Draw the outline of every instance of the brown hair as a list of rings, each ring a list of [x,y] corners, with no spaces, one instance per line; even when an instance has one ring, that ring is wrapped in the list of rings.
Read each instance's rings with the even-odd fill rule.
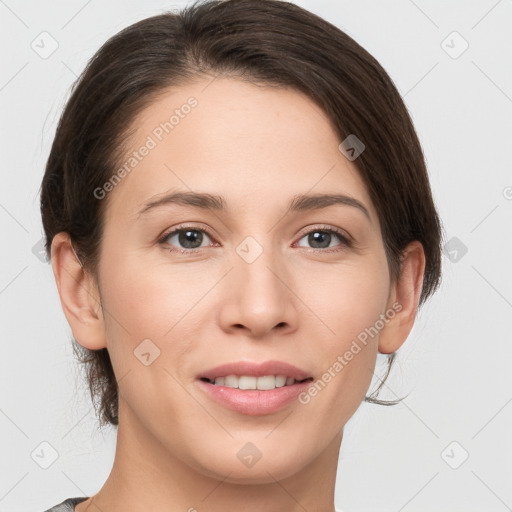
[[[420,306],[439,286],[441,270],[441,227],[432,196],[423,153],[408,112],[391,79],[375,58],[344,32],[321,18],[294,4],[279,0],[199,0],[181,10],[150,17],[127,27],[109,39],[95,54],[71,89],[71,95],[60,118],[42,182],[41,211],[48,258],[53,237],[60,231],[67,231],[85,269],[96,278],[107,198],[99,200],[92,192],[108,181],[121,161],[128,130],[135,117],[164,89],[184,84],[202,76],[226,74],[256,83],[293,88],[306,94],[325,111],[342,141],[352,133],[365,144],[365,149],[354,161],[378,213],[390,272],[394,281],[399,275],[401,253],[410,241],[419,240],[427,256]],[[72,340],[75,353],[85,366],[92,400],[98,399],[100,424],[118,425],[118,389],[107,348],[91,352]],[[376,397],[391,369],[395,353],[389,355],[388,371],[376,392],[364,400],[385,405],[395,404],[399,401],[380,401]]]

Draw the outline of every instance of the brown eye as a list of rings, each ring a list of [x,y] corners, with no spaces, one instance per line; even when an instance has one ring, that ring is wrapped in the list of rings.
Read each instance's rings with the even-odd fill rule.
[[[351,244],[347,237],[346,237],[336,230],[330,228],[326,229],[322,228],[315,228],[304,235],[300,240],[306,239],[308,244],[310,244],[310,248],[322,250],[323,249],[328,249],[334,246],[346,246],[350,247]],[[335,243],[337,238],[340,243]]]
[[[203,232],[200,230],[185,229],[187,230],[177,230],[169,234],[165,239],[169,241],[176,236],[177,237],[177,241],[182,247],[180,248],[190,249],[194,249],[200,247],[202,243],[203,239]]]
[[[194,252],[194,251],[209,246],[202,243],[212,239],[206,230],[193,227],[179,226],[179,227],[165,234],[159,239],[159,243],[167,247],[171,245],[171,251],[188,252]]]

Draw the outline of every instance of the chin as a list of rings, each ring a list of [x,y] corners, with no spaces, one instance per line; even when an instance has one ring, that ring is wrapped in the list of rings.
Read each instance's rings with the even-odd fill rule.
[[[250,457],[242,453],[239,457],[235,451],[232,457],[226,456],[226,453],[221,455],[213,454],[206,460],[198,462],[197,470],[204,475],[213,478],[229,483],[246,485],[251,484],[273,484],[278,480],[282,480],[292,476],[300,470],[302,466],[301,461],[297,460],[296,454],[275,450],[278,452],[271,458],[262,454],[258,460],[254,457],[251,461]],[[211,461],[215,461],[214,465]]]

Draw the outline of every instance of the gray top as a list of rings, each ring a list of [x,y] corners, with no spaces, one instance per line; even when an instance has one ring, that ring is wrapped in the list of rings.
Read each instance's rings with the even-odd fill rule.
[[[69,498],[64,501],[45,511],[46,512],[74,512],[74,506],[79,503],[89,498],[87,497],[77,497],[73,498]]]

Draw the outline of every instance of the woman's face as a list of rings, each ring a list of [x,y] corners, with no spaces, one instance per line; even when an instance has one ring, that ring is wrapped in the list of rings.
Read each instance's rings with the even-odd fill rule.
[[[127,148],[125,172],[117,173],[122,180],[100,200],[108,201],[99,274],[105,340],[120,388],[120,430],[137,432],[137,443],[164,457],[174,457],[203,474],[240,482],[265,482],[286,477],[303,468],[341,438],[341,430],[363,399],[370,383],[378,349],[379,334],[367,335],[392,306],[392,289],[377,214],[356,168],[339,150],[340,141],[323,111],[298,91],[256,86],[230,78],[208,79],[168,91],[146,108],[133,124],[136,129]],[[272,391],[236,390],[202,381],[199,376],[220,365],[240,362],[259,363],[277,361],[292,365],[312,379],[307,383]],[[297,197],[325,194],[351,197],[351,201],[328,201],[319,205]],[[164,201],[167,194],[188,193],[189,201]],[[262,372],[286,376],[292,370],[275,367]],[[192,198],[192,194],[207,194],[222,204]],[[256,372],[249,367],[237,372],[250,377]],[[260,384],[274,386],[273,379],[261,379]],[[242,379],[243,385],[251,386],[256,379]],[[317,380],[317,393],[308,391]]]

